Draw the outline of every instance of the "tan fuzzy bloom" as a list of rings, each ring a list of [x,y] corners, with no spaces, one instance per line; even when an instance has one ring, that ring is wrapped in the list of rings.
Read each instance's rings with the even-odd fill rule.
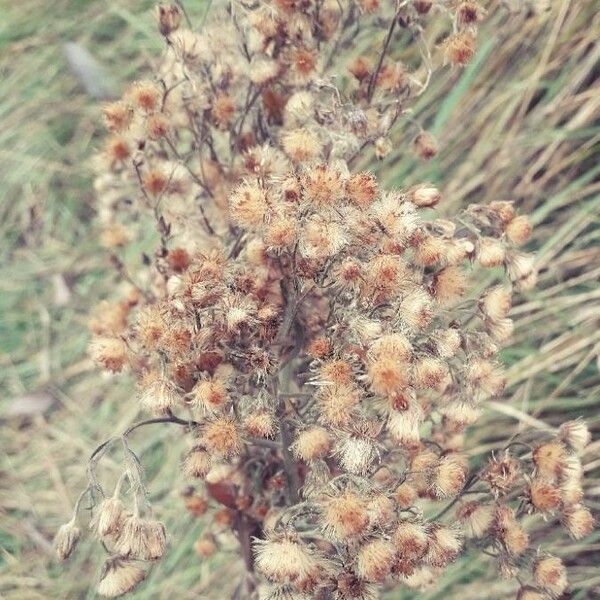
[[[108,558],[103,567],[99,582],[96,589],[97,593],[101,596],[111,598],[118,597],[130,592],[142,582],[146,576],[144,569],[136,561],[127,560],[121,557]]]
[[[423,329],[430,323],[433,317],[433,305],[431,296],[422,288],[417,287],[413,290],[404,296],[400,304],[398,314],[401,320],[412,329],[418,330]]]
[[[437,330],[432,333],[432,341],[437,355],[442,358],[450,358],[456,355],[461,346],[462,340],[461,335],[459,330],[452,328],[441,330]]]
[[[302,78],[305,78],[311,74],[315,69],[317,62],[317,54],[314,52],[305,48],[295,48],[290,54],[290,65],[294,72]]]
[[[400,509],[407,509],[414,505],[417,499],[417,492],[413,485],[405,481],[397,487],[394,493],[394,497]]]
[[[577,468],[572,468],[572,461],[568,459],[568,468],[562,474],[560,484],[560,497],[564,505],[571,505],[580,503],[583,498],[584,494],[582,482],[583,474],[581,463],[578,463]]]
[[[351,176],[346,183],[346,193],[350,201],[358,207],[368,207],[374,202],[378,194],[378,185],[376,177],[372,173],[363,172],[357,173]]]
[[[369,350],[369,356],[373,359],[387,356],[399,362],[404,362],[411,359],[413,349],[411,344],[407,337],[401,333],[391,333],[382,336],[373,342]]]
[[[463,296],[467,287],[467,279],[465,273],[460,267],[454,266],[447,266],[435,274],[433,279],[432,288],[433,295],[438,302],[443,306],[448,306],[453,304]]]
[[[408,193],[408,198],[417,206],[421,208],[428,208],[436,206],[441,201],[441,193],[436,187],[431,184],[420,184],[410,189]]]
[[[363,533],[369,524],[369,517],[365,500],[356,494],[350,491],[346,491],[338,496],[334,496],[326,499],[323,504],[321,520],[323,528],[327,535],[338,541],[346,542],[348,538],[357,536]]]
[[[523,554],[529,545],[529,537],[515,518],[514,510],[508,506],[499,506],[496,513],[494,528],[497,535],[503,543],[506,549],[511,555],[516,556]]]
[[[247,244],[245,250],[246,257],[251,264],[257,266],[264,266],[268,260],[267,249],[263,239],[252,239]]]
[[[212,411],[216,411],[222,408],[228,402],[228,394],[225,384],[221,379],[216,379],[201,380],[197,383],[192,391],[193,397],[193,402],[195,406],[202,407]]]
[[[103,109],[103,115],[105,123],[108,129],[113,132],[118,133],[122,132],[127,129],[131,123],[133,116],[133,112],[131,108],[126,102],[118,101],[106,105]]]
[[[500,343],[504,343],[511,338],[514,330],[514,323],[512,319],[506,318],[505,319],[493,320],[489,319],[485,321],[486,330],[494,340]]]
[[[510,491],[518,478],[520,471],[520,466],[518,460],[511,456],[506,452],[499,458],[494,457],[489,461],[487,466],[482,475],[482,479],[487,482],[492,490],[496,493],[504,493]]]
[[[330,355],[333,349],[332,341],[325,337],[319,337],[311,341],[307,349],[308,354],[313,358],[318,359],[323,359]]]
[[[403,560],[412,561],[416,561],[423,557],[427,549],[429,542],[428,536],[424,526],[419,522],[401,521],[391,538],[396,548],[398,556]]]
[[[161,414],[175,407],[181,403],[182,399],[181,395],[176,385],[168,379],[154,372],[148,372],[143,378],[139,390],[139,398],[140,402],[144,408],[156,414]]]
[[[360,403],[360,395],[359,391],[356,387],[349,385],[326,385],[319,390],[316,395],[321,419],[324,423],[338,427],[348,425],[352,420],[353,409]]]
[[[298,224],[295,219],[288,217],[276,217],[265,226],[264,235],[264,242],[268,248],[279,250],[292,247],[296,243],[299,234],[298,229]]]
[[[169,121],[165,115],[161,113],[155,113],[157,114],[150,115],[146,121],[146,132],[151,139],[156,140],[167,137],[170,129]]]
[[[468,381],[475,389],[485,393],[486,395],[497,396],[501,394],[505,386],[505,378],[497,367],[492,363],[483,359],[476,359],[467,364],[466,377]]]
[[[80,529],[75,525],[75,521],[74,519],[69,522],[62,525],[56,534],[53,543],[54,548],[59,559],[64,561],[64,560],[68,559],[78,544],[81,533]]]
[[[128,356],[126,343],[121,338],[105,337],[95,337],[90,344],[89,349],[90,355],[94,361],[105,369],[114,373],[121,371],[127,362]]]
[[[356,571],[360,578],[370,582],[380,583],[384,581],[389,574],[393,565],[396,550],[393,544],[389,541],[382,539],[374,539],[360,547],[357,557]]]
[[[566,458],[567,460],[566,448],[560,442],[552,441],[537,446],[533,451],[533,459],[538,475],[550,481],[555,481],[563,472],[567,465]]]
[[[343,386],[346,385],[350,385],[354,379],[352,366],[348,361],[341,359],[332,359],[324,362],[319,369],[319,377],[322,382],[330,383]]]
[[[438,146],[437,141],[433,135],[429,132],[423,131],[416,136],[413,142],[414,151],[419,158],[426,160],[433,158],[438,153]]]
[[[459,553],[462,547],[462,540],[459,531],[453,527],[434,523],[429,530],[428,540],[429,544],[425,558],[426,562],[433,566],[442,567],[455,560]]]
[[[465,483],[468,470],[468,464],[466,458],[462,455],[454,453],[450,453],[443,456],[439,459],[432,472],[431,477],[431,490],[436,498],[446,498],[456,496],[463,488]]]
[[[160,168],[152,168],[145,173],[142,178],[143,182],[143,186],[145,190],[150,196],[157,197],[165,192],[169,183],[169,176]]]
[[[147,520],[134,515],[130,515],[125,519],[120,533],[117,540],[116,549],[121,556],[131,557],[146,560],[156,560],[162,557],[166,550],[167,543],[166,536],[166,532],[163,524],[157,521]]]
[[[220,93],[215,98],[212,103],[211,111],[212,119],[219,128],[227,130],[235,118],[236,108],[234,101],[228,94]]]
[[[208,558],[213,555],[214,555],[218,548],[214,540],[211,536],[205,536],[200,538],[196,541],[194,545],[194,549],[198,556],[202,558]]]
[[[311,92],[303,90],[292,94],[285,104],[285,111],[284,116],[285,124],[290,126],[295,125],[300,125],[307,122],[311,117],[314,112],[314,98]]]
[[[444,241],[440,238],[429,234],[425,232],[421,232],[414,239],[414,261],[418,266],[427,267],[433,266],[441,261],[444,256],[445,250],[445,246]]]
[[[480,303],[481,309],[486,316],[493,320],[499,320],[505,318],[508,314],[512,306],[512,293],[510,289],[502,286],[498,286],[493,288],[483,296]]]
[[[187,452],[183,461],[183,471],[187,477],[200,478],[204,478],[211,471],[212,461],[210,454],[201,446],[196,446]]]
[[[127,92],[127,96],[135,106],[145,112],[149,113],[153,112],[159,108],[159,104],[161,97],[161,92],[159,88],[155,83],[147,81],[135,83]]]
[[[520,289],[529,289],[535,282],[534,259],[533,255],[519,252],[512,252],[506,255],[506,266],[510,279],[517,284],[518,284]]]
[[[262,86],[274,80],[280,74],[280,64],[275,60],[264,57],[260,57],[253,59],[253,60],[250,66],[250,80],[257,85]]]
[[[533,569],[533,575],[536,585],[554,597],[560,597],[565,591],[568,585],[566,568],[559,558],[552,556],[545,556],[537,559],[534,564]]]
[[[109,536],[116,537],[120,533],[127,515],[123,504],[118,497],[111,497],[103,500],[98,506],[96,512],[90,524],[90,528],[94,530],[102,538]]]
[[[390,396],[404,389],[410,385],[411,379],[411,373],[410,364],[405,362],[400,362],[392,357],[384,355],[379,355],[369,361],[367,373],[371,389],[376,393],[386,396]]]
[[[326,429],[318,426],[314,426],[299,433],[292,447],[294,455],[299,459],[306,462],[323,458],[327,456],[331,450],[332,442],[331,437]]]
[[[338,442],[335,447],[335,454],[342,469],[347,472],[356,475],[365,475],[368,471],[377,456],[377,450],[372,440],[368,438],[351,435],[344,435]]]
[[[386,527],[395,517],[395,504],[385,493],[378,493],[370,499],[367,505],[369,516],[369,522],[371,527]]]
[[[105,144],[105,152],[108,159],[113,163],[119,163],[124,161],[129,158],[131,151],[129,144],[125,138],[117,135],[108,138]]]
[[[579,504],[565,508],[562,519],[563,524],[573,539],[578,540],[586,536],[592,532],[595,526],[595,521],[589,509],[583,505]]]
[[[398,411],[393,409],[388,416],[387,427],[391,437],[396,443],[409,448],[414,448],[418,447],[420,440],[420,426],[424,418],[423,412],[417,403],[413,402],[407,410]]]
[[[285,131],[282,135],[281,140],[284,151],[293,162],[300,163],[316,159],[319,155],[322,149],[322,145],[317,135],[309,129],[302,128]]]
[[[456,514],[457,518],[463,527],[466,537],[473,538],[480,538],[486,535],[490,529],[494,521],[495,515],[495,509],[493,505],[483,504],[476,501],[464,502],[458,509]]]
[[[444,387],[447,382],[449,374],[448,367],[445,362],[430,356],[424,356],[414,362],[413,369],[414,384],[417,388],[424,389],[439,389]]]
[[[307,547],[294,537],[285,535],[278,538],[270,539],[256,539],[254,545],[255,560],[257,569],[271,581],[282,583],[302,582],[316,577],[321,571],[318,558]]]
[[[277,425],[273,414],[267,411],[258,411],[258,412],[250,414],[244,419],[243,424],[244,428],[250,436],[261,438],[274,438],[277,432]]]
[[[262,225],[265,216],[269,207],[269,203],[266,191],[259,186],[257,182],[246,180],[236,188],[229,198],[229,210],[232,221],[239,226],[249,229],[254,229]]]
[[[304,196],[309,202],[318,207],[323,206],[330,206],[338,203],[345,195],[345,183],[341,176],[340,172],[325,165],[320,165],[308,170],[302,181],[304,192]]]
[[[535,477],[531,482],[529,486],[529,495],[531,503],[535,508],[541,512],[548,513],[559,509],[562,503],[561,494],[561,490],[554,484],[540,477]]]
[[[237,426],[234,420],[226,417],[222,417],[213,420],[205,424],[202,431],[202,440],[210,453],[218,456],[222,456],[226,458],[240,453],[242,448],[242,440]]]
[[[414,486],[420,495],[425,494],[429,492],[431,474],[438,462],[439,457],[432,451],[427,449],[423,449],[412,457],[410,464],[410,473],[409,480]]]
[[[477,2],[470,0],[466,0],[459,4],[456,10],[456,16],[459,27],[466,27],[477,23],[483,18],[483,10]]]
[[[483,237],[478,240],[476,247],[476,256],[478,261],[481,266],[490,268],[499,266],[503,264],[506,257],[506,251],[504,245],[497,239],[489,237]]]
[[[501,224],[505,226],[512,220],[513,220],[516,214],[513,202],[511,201],[492,201],[487,207],[495,219],[499,220]]]
[[[445,61],[453,65],[463,66],[470,62],[475,53],[476,47],[476,40],[474,35],[469,31],[464,31],[452,35],[444,41],[444,51]]]
[[[560,440],[569,448],[578,454],[582,452],[586,446],[591,442],[591,434],[585,422],[581,420],[575,420],[573,421],[567,421],[560,425],[558,435]]]
[[[531,237],[532,228],[526,216],[520,215],[511,220],[507,225],[505,229],[505,234],[510,241],[517,245],[522,245]]]

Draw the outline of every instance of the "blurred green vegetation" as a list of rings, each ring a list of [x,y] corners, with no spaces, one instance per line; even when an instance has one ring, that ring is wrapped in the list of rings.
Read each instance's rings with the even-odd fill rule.
[[[118,88],[147,73],[163,47],[155,28],[152,1],[28,0],[5,4],[0,22],[0,183],[0,425],[3,434],[0,461],[0,599],[94,598],[92,581],[101,559],[97,548],[87,541],[67,565],[57,565],[48,546],[54,532],[66,519],[84,481],[83,461],[95,445],[134,421],[138,408],[128,401],[133,386],[126,380],[100,377],[86,358],[86,319],[90,306],[113,291],[116,281],[98,245],[93,227],[93,190],[89,161],[101,138],[98,100],[89,97],[69,68],[62,46],[74,41],[91,51]],[[431,163],[416,163],[407,148],[414,133],[409,124],[398,129],[393,140],[398,150],[378,165],[367,155],[363,164],[377,170],[390,186],[431,179],[443,189],[448,204],[513,198],[538,226],[531,246],[539,251],[540,285],[515,306],[515,342],[502,353],[509,367],[509,387],[501,405],[517,412],[490,411],[469,438],[473,454],[481,458],[509,433],[524,425],[515,415],[527,413],[552,424],[584,414],[596,434],[600,431],[598,358],[600,343],[598,144],[600,91],[593,75],[600,56],[598,44],[599,18],[594,1],[559,1],[546,14],[511,13],[498,2],[490,2],[476,60],[464,70],[442,69],[414,109],[414,116],[439,137],[442,151]],[[200,562],[191,548],[201,530],[181,506],[178,429],[160,428],[133,436],[132,443],[143,458],[158,515],[167,522],[173,545],[134,598],[221,598],[218,591],[232,560]],[[500,581],[490,560],[474,553],[453,565],[439,589],[418,594],[399,592],[390,597],[436,600],[460,595],[463,599],[512,597],[516,585]],[[591,598],[600,588],[598,565],[600,538],[597,534],[581,542],[560,542],[552,549],[569,563],[574,599]],[[589,505],[600,509],[600,465],[597,439],[585,455]],[[201,22],[205,2],[186,2],[193,23]],[[116,463],[107,463],[107,477],[117,473]],[[545,529],[555,539],[551,519]]]

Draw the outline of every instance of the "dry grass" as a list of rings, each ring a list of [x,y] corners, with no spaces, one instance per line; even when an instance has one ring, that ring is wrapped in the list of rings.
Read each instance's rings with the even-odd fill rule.
[[[0,399],[2,442],[0,481],[0,599],[94,598],[90,584],[100,556],[88,543],[66,566],[56,564],[50,553],[51,534],[66,518],[84,479],[83,462],[96,443],[135,419],[137,408],[129,402],[130,383],[99,378],[85,357],[85,315],[91,302],[109,293],[111,278],[90,229],[92,195],[89,174],[80,164],[91,154],[98,136],[98,110],[68,72],[59,44],[70,39],[88,45],[122,82],[134,78],[160,49],[150,12],[151,1],[91,3],[75,0],[55,2],[52,14],[37,0],[29,0],[9,8],[0,26],[0,66],[4,83],[0,96],[0,150],[1,200]],[[385,163],[374,166],[390,185],[431,179],[444,190],[448,203],[513,198],[537,225],[531,247],[537,249],[541,271],[539,287],[522,298],[514,310],[516,325],[514,344],[503,352],[509,368],[509,390],[469,435],[473,453],[482,458],[507,435],[535,420],[550,425],[584,414],[591,425],[595,439],[585,455],[588,504],[600,510],[600,380],[598,360],[600,352],[600,200],[598,174],[600,87],[593,77],[600,55],[600,19],[592,0],[556,0],[549,12],[532,18],[493,8],[480,36],[480,49],[475,62],[464,71],[443,71],[415,108],[416,116],[441,139],[442,151],[434,161],[422,165],[403,152],[394,153]],[[182,484],[177,472],[179,449],[174,431],[158,429],[151,438],[139,433],[132,441],[143,456],[159,516],[167,521],[173,542],[169,553],[134,598],[222,598],[211,586],[223,585],[217,564],[201,564],[191,549],[200,529],[184,512],[177,494]],[[430,600],[459,596],[464,599],[513,597],[515,583],[500,581],[486,556],[469,555],[450,570],[442,588],[417,597]],[[600,596],[598,565],[600,534],[579,542],[562,541],[553,548],[570,566],[573,599]],[[409,124],[395,136],[401,149],[414,133]],[[22,406],[32,407],[28,417],[9,416]],[[393,598],[413,598],[411,593],[396,593]],[[552,521],[543,526],[552,539]]]

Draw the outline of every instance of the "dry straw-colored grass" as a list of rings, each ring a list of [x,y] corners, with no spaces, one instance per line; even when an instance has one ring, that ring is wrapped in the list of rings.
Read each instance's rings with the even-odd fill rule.
[[[91,302],[109,292],[110,276],[90,227],[92,192],[85,161],[97,144],[98,110],[68,72],[59,44],[72,39],[88,45],[121,82],[132,79],[158,51],[149,1],[86,3],[76,0],[53,3],[52,13],[38,0],[27,0],[6,11],[0,25],[0,71],[4,74],[0,100],[1,257],[0,332],[0,421],[2,440],[0,471],[0,599],[94,598],[91,584],[98,558],[88,542],[66,566],[56,564],[49,545],[54,531],[67,517],[84,478],[84,459],[99,440],[125,428],[136,417],[137,407],[129,401],[130,383],[99,378],[86,358],[85,314]],[[418,163],[403,150],[414,133],[409,122],[395,133],[399,151],[374,167],[389,185],[431,180],[443,188],[448,203],[513,199],[536,225],[531,247],[537,249],[541,275],[537,290],[527,293],[512,310],[516,321],[514,343],[502,353],[509,367],[509,386],[503,399],[495,403],[469,436],[472,453],[480,458],[521,427],[551,427],[567,419],[585,415],[595,436],[584,457],[588,504],[597,512],[600,508],[600,372],[600,226],[599,142],[600,86],[595,79],[600,51],[600,18],[594,0],[555,0],[548,12],[527,16],[527,10],[511,13],[499,2],[488,3],[490,16],[481,31],[479,53],[465,71],[443,70],[415,108],[415,116],[440,138],[442,150],[432,163]],[[172,536],[172,549],[136,594],[135,598],[222,598],[223,572],[232,562],[200,563],[191,548],[200,531],[183,510],[177,491],[182,485],[177,470],[180,450],[173,430],[158,430],[132,438],[144,458],[153,499]],[[513,598],[516,584],[500,580],[487,556],[470,554],[451,568],[441,588],[417,596],[429,600],[459,596],[464,600]],[[562,541],[552,548],[569,565],[572,599],[600,597],[600,533],[579,542]],[[536,520],[532,525],[552,539],[554,523]],[[205,5],[190,10],[199,21]],[[417,597],[409,591],[393,598]],[[13,415],[27,408],[27,416]]]

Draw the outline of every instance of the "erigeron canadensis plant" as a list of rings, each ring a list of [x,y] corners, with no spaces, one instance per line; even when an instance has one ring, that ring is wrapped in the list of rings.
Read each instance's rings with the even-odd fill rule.
[[[520,250],[532,231],[527,219],[508,200],[470,206],[453,215],[437,216],[444,195],[428,182],[402,189],[386,189],[373,174],[356,167],[369,152],[382,159],[394,149],[393,126],[403,119],[415,124],[411,151],[425,161],[437,153],[437,140],[412,119],[410,105],[427,87],[437,64],[459,68],[473,57],[483,7],[472,1],[411,0],[313,1],[278,0],[258,3],[232,2],[211,12],[211,21],[196,32],[180,4],[158,6],[156,19],[166,47],[154,78],[136,83],[103,111],[110,135],[97,161],[96,187],[102,243],[109,249],[116,271],[130,289],[123,299],[101,303],[90,320],[92,358],[110,373],[127,370],[138,380],[138,404],[150,416],[97,447],[88,464],[89,481],[71,519],[56,535],[57,554],[67,559],[81,536],[79,509],[87,499],[92,509],[91,529],[109,553],[100,575],[97,592],[110,598],[133,590],[168,547],[165,527],[151,515],[141,461],[128,441],[138,428],[176,424],[190,446],[181,460],[182,480],[198,482],[184,497],[187,509],[206,520],[205,533],[195,546],[201,558],[235,545],[243,558],[244,570],[234,598],[370,600],[394,586],[433,587],[449,564],[471,546],[494,557],[502,576],[518,578],[520,600],[560,597],[569,585],[562,561],[531,544],[522,518],[530,512],[559,519],[576,540],[591,532],[594,520],[583,503],[581,452],[590,439],[584,422],[566,422],[557,430],[526,431],[505,442],[482,467],[472,470],[462,442],[490,398],[501,395],[505,384],[497,349],[511,337],[511,295],[536,284],[533,257]],[[159,239],[157,249],[132,270],[121,249],[142,236],[144,223],[153,223]],[[124,457],[124,470],[114,489],[107,489],[96,470],[104,455],[118,446]],[[446,27],[446,39],[432,46],[426,34],[431,23]],[[478,292],[483,269],[492,269],[492,285]],[[405,63],[398,54],[398,38],[408,39]]]

